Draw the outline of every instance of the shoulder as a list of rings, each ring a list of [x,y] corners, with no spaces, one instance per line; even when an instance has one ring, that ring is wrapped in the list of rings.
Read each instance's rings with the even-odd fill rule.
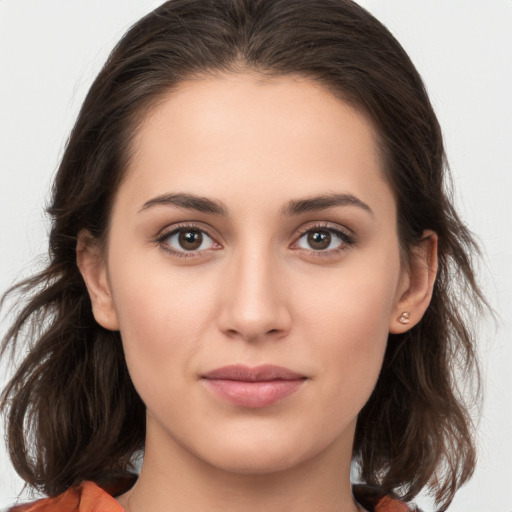
[[[353,485],[353,494],[357,501],[370,512],[421,512],[419,509],[402,501],[396,496],[383,493],[380,489],[364,485]]]
[[[123,507],[115,500],[114,496],[121,494],[126,490],[133,485],[134,477],[127,477],[122,480],[118,479],[98,484],[91,481],[85,481],[79,485],[70,488],[60,495],[53,497],[45,498],[29,503],[17,505],[7,510],[7,512],[120,512],[124,512]]]
[[[112,497],[123,491],[120,487],[106,489],[99,487],[95,482],[85,481],[80,485],[69,489],[56,497],[44,498],[31,503],[17,505],[7,510],[9,512],[124,512],[123,507]],[[394,496],[383,494],[380,490],[364,485],[354,485],[353,492],[356,500],[370,512],[421,512],[418,508],[411,507]]]

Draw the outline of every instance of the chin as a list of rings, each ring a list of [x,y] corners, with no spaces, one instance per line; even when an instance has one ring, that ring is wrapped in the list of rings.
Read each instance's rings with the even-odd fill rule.
[[[305,454],[302,458],[298,453],[283,453],[279,450],[268,451],[262,450],[259,446],[252,449],[240,450],[233,450],[228,454],[224,453],[222,457],[213,457],[210,463],[219,469],[230,473],[242,475],[264,475],[288,470],[301,464],[307,457]]]
[[[196,451],[196,455],[218,469],[234,474],[259,475],[269,474],[292,469],[320,457],[327,447],[333,443],[332,439],[310,433],[288,432],[277,432],[267,431],[263,436],[261,431],[247,430],[244,435],[227,435],[222,439],[218,435],[216,441],[202,446]]]

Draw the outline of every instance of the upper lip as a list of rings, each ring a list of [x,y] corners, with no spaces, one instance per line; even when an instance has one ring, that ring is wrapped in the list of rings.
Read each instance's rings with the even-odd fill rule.
[[[237,364],[221,367],[213,370],[203,375],[203,378],[215,380],[229,380],[249,382],[255,382],[279,380],[294,380],[305,379],[306,377],[291,370],[280,366],[266,364],[254,367]]]

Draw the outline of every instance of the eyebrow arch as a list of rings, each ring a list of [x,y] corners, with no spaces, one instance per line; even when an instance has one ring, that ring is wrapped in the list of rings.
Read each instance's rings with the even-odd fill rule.
[[[221,216],[227,216],[228,212],[226,207],[222,203],[207,198],[185,193],[170,193],[158,196],[147,201],[144,204],[138,213],[142,212],[152,207],[159,205],[173,206]]]
[[[339,206],[354,206],[362,209],[373,215],[373,212],[369,206],[358,198],[351,194],[326,194],[298,200],[293,200],[286,204],[283,210],[283,215],[290,216],[299,215],[308,212],[317,211]]]

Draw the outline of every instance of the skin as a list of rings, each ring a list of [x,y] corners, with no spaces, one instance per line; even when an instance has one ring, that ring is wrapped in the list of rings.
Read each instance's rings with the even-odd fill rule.
[[[134,155],[115,199],[106,247],[101,247],[81,232],[77,249],[78,263],[90,292],[96,320],[107,329],[120,330],[128,367],[135,386],[147,408],[147,437],[144,463],[138,483],[118,501],[130,512],[148,510],[185,511],[360,511],[350,491],[350,464],[357,416],[374,388],[380,370],[389,332],[402,332],[419,321],[430,299],[435,273],[436,235],[427,231],[414,252],[415,258],[408,266],[401,264],[394,197],[377,156],[375,131],[368,119],[309,80],[290,76],[264,80],[248,72],[187,81],[163,99],[144,119],[134,142]],[[267,407],[251,408],[233,405],[212,392],[201,377],[207,372],[229,364],[284,366],[306,377],[298,391]],[[223,215],[169,203],[168,194],[187,194],[206,198],[225,210]],[[291,201],[344,194],[344,203],[301,212],[291,211]],[[179,240],[188,230],[204,238],[198,249],[185,250]],[[411,312],[411,323],[403,326],[398,320],[403,311]]]

